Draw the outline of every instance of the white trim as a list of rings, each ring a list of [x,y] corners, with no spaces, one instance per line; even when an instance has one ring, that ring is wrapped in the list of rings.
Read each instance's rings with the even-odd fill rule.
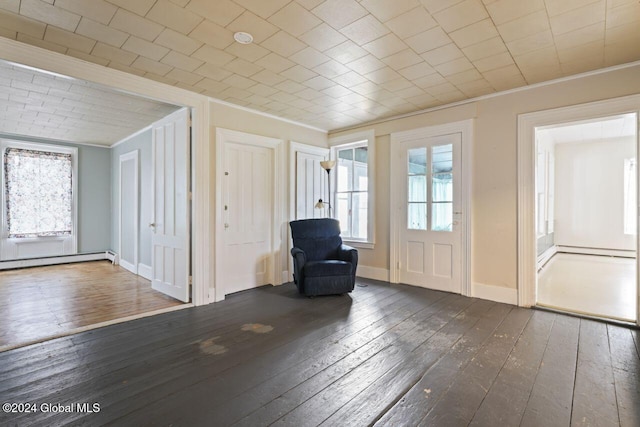
[[[152,125],[149,125],[133,133],[105,148],[114,148],[141,134],[152,129]]]
[[[214,276],[214,265],[210,261],[214,252],[214,241],[210,211],[213,195],[211,186],[210,147],[210,98],[196,93],[138,76],[105,67],[65,55],[12,40],[0,37],[0,55],[2,59],[71,77],[102,84],[125,93],[129,93],[172,104],[192,107],[192,155],[194,160],[192,172],[194,177],[192,192],[193,238],[194,255],[192,259],[192,269],[194,282],[192,300],[196,306],[213,302],[213,295],[209,296],[209,286]]]
[[[216,128],[216,142],[215,146],[216,158],[216,194],[215,227],[217,237],[215,241],[215,256],[213,265],[215,266],[214,297],[216,302],[224,300],[225,296],[224,287],[224,279],[221,266],[224,247],[223,235],[224,231],[223,193],[224,153],[224,147],[228,140],[235,143],[270,148],[273,152],[272,166],[273,176],[273,212],[272,235],[272,264],[270,269],[272,285],[282,284],[281,277],[277,277],[276,271],[281,271],[283,251],[287,246],[283,244],[287,234],[286,227],[282,226],[286,223],[284,204],[284,196],[285,192],[283,187],[286,181],[287,168],[284,166],[285,160],[284,140],[253,134],[220,128]]]
[[[320,128],[290,119],[285,118],[261,111],[252,109],[247,107],[221,100],[217,98],[209,97],[210,101],[214,103],[239,110],[244,111],[272,119],[295,125],[312,130],[321,132],[327,134],[329,131],[326,129]]]
[[[132,273],[138,274],[137,268],[139,253],[139,193],[140,189],[139,182],[139,150],[132,151],[119,156],[119,163],[118,188],[119,194],[118,217],[118,244],[119,264]],[[132,185],[136,195],[134,201],[133,211],[134,221],[134,227],[132,239],[127,240],[133,240],[133,260],[126,260],[122,259],[123,250],[122,221],[123,215],[122,202],[123,188],[125,184]],[[124,162],[134,161],[134,183],[124,183],[122,179],[122,170]]]
[[[518,223],[517,227],[518,267],[517,271],[518,295],[518,306],[529,307],[536,305],[537,295],[537,257],[535,229],[535,166],[536,153],[535,130],[539,127],[628,113],[636,113],[640,119],[640,95],[631,95],[622,97],[523,114],[518,115],[517,144],[517,176],[518,182],[517,213]],[[640,292],[636,294],[640,303]],[[640,284],[637,276],[636,281]]]
[[[390,275],[390,271],[387,269],[362,265],[358,265],[356,275],[358,277],[376,280],[388,282]]]
[[[81,146],[85,146],[110,150],[111,146],[89,143],[56,139],[48,138],[27,136],[23,134],[16,134],[12,133],[2,132],[0,134],[0,138],[9,139],[17,138],[16,140],[20,141],[26,138],[30,141],[45,144],[59,144],[67,146],[71,146],[76,145]]]
[[[479,283],[473,283],[472,288],[472,297],[513,305],[517,305],[518,297],[517,289]]]
[[[556,246],[556,253],[582,254],[587,255],[594,255],[616,257],[632,258],[636,258],[636,251],[628,250],[617,250],[609,249],[589,248],[577,247],[563,246]]]
[[[461,237],[462,274],[461,295],[470,296],[472,292],[471,276],[472,270],[472,256],[471,252],[472,240],[472,204],[471,197],[472,191],[471,167],[474,130],[474,119],[466,120],[392,133],[391,138],[390,167],[390,188],[392,188],[397,177],[394,176],[394,156],[400,156],[400,150],[393,147],[401,142],[421,138],[426,138],[455,133],[461,133],[462,192],[461,197],[462,226]],[[396,206],[400,206],[400,193],[392,191],[390,195],[390,243],[389,247],[390,257],[390,282],[399,284],[399,270],[398,266],[400,246],[399,227],[401,223]]]
[[[375,248],[375,244],[370,242],[358,241],[343,239],[343,243],[349,246],[351,246],[355,248],[364,249],[373,249]]]
[[[106,260],[107,258],[105,252],[98,252],[100,253],[86,254],[81,254],[53,257],[37,258],[18,260],[0,261],[0,270],[4,270],[31,267],[52,265],[102,260]]]
[[[367,196],[368,200],[367,213],[368,217],[367,222],[368,227],[366,240],[351,239],[345,238],[344,241],[352,246],[357,243],[368,244],[372,250],[376,242],[375,235],[376,230],[375,215],[376,206],[375,202],[376,188],[375,184],[376,168],[376,148],[375,131],[370,129],[336,137],[329,138],[329,144],[331,148],[330,154],[332,160],[337,160],[337,150],[361,146],[366,146],[368,155],[367,164],[367,177],[368,181]],[[336,202],[337,184],[337,179],[334,179],[335,183],[333,190],[333,195],[329,195],[333,208],[334,217],[335,216],[337,204]],[[337,166],[333,175],[337,177]]]
[[[532,84],[493,93],[483,95],[463,100],[403,114],[388,117],[329,131],[332,133],[339,133],[361,128],[372,126],[401,119],[459,106],[516,93],[579,79],[598,75],[634,67],[640,66],[640,61],[636,61],[628,63],[616,65],[599,69]]]
[[[138,263],[138,275],[150,281],[152,280],[152,267],[148,265],[142,263]]]

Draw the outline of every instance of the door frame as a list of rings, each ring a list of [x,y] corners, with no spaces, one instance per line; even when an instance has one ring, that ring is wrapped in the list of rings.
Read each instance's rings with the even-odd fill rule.
[[[400,166],[399,162],[402,154],[402,143],[421,138],[430,138],[455,133],[461,134],[461,206],[462,218],[460,222],[462,226],[461,235],[461,295],[472,296],[471,275],[472,268],[471,245],[471,160],[474,125],[474,119],[466,120],[392,133],[391,138],[390,167],[390,189],[398,188],[401,184],[400,180],[405,178],[399,175]],[[390,191],[390,283],[399,283],[400,235],[400,226],[402,222],[399,214],[401,197],[399,192]]]
[[[623,97],[522,114],[518,116],[517,143],[517,161],[518,197],[517,201],[518,233],[518,282],[518,306],[529,307],[536,305],[537,295],[537,264],[535,222],[535,168],[536,152],[535,131],[536,127],[546,126],[635,112],[640,124],[640,95],[631,95]],[[636,323],[640,324],[640,287],[638,263],[638,257],[636,257],[636,275],[638,310]],[[636,239],[636,253],[638,253],[640,239]],[[636,137],[640,142],[640,129],[637,129]],[[636,153],[640,153],[639,149],[639,142],[636,141]]]
[[[288,235],[284,204],[284,185],[286,181],[287,168],[285,166],[284,140],[253,134],[221,128],[216,128],[215,151],[216,155],[215,170],[216,183],[215,212],[215,230],[216,234],[214,263],[215,267],[214,286],[214,302],[225,300],[224,285],[221,265],[223,261],[222,256],[224,250],[223,239],[224,228],[223,195],[223,182],[225,158],[225,145],[228,142],[272,149],[272,169],[273,173],[272,182],[273,193],[272,232],[272,248],[273,255],[270,268],[273,273],[273,285],[279,285],[288,280],[289,274],[288,270],[282,270],[283,266],[282,260],[284,241]]]
[[[140,193],[139,178],[139,158],[138,154],[139,150],[134,150],[119,156],[119,204],[118,208],[119,212],[118,219],[118,252],[120,255],[119,262],[122,267],[135,274],[138,274],[139,252],[139,224],[140,220],[139,211],[139,197]],[[123,243],[122,234],[122,225],[123,211],[122,204],[124,183],[122,179],[122,171],[124,162],[134,161],[134,182],[129,184],[133,185],[136,195],[134,203],[134,215],[135,219],[134,224],[134,244],[133,265],[126,261],[122,264],[122,247]]]

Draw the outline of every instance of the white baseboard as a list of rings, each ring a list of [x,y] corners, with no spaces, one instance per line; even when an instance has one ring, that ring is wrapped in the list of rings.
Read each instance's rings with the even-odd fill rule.
[[[376,280],[384,281],[388,282],[390,277],[390,273],[388,269],[367,266],[361,265],[357,265],[356,276],[359,277]]]
[[[138,274],[137,267],[135,264],[129,262],[122,259],[119,260],[119,265],[125,269],[136,275]]]
[[[152,267],[142,263],[138,263],[138,270],[137,274],[142,277],[148,280],[152,280]]]
[[[106,256],[105,252],[99,252],[101,253],[70,255],[54,257],[38,258],[19,260],[15,260],[1,261],[0,264],[0,270],[2,270],[41,266],[62,264],[80,262],[100,260],[105,260]]]
[[[558,253],[569,253],[578,254],[595,255],[610,256],[621,257],[636,258],[636,252],[632,250],[619,250],[609,249],[587,248],[578,247],[562,246],[556,246]]]
[[[472,283],[472,297],[508,304],[517,305],[518,300],[517,295],[517,289],[478,283]]]

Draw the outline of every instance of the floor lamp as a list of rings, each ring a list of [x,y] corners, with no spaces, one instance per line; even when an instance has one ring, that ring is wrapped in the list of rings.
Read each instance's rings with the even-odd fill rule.
[[[331,169],[335,166],[336,162],[335,160],[328,160],[320,162],[321,167],[327,172],[328,192],[328,200],[331,200],[331,194],[330,175]],[[331,218],[332,216],[332,210],[330,201],[325,202],[320,198],[316,204],[315,203],[315,208],[319,209],[323,209],[327,204],[328,210],[328,217]]]

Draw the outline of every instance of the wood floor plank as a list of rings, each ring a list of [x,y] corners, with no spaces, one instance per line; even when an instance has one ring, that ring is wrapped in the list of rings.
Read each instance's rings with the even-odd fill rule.
[[[0,425],[111,425],[118,426],[163,425],[239,425],[354,426],[365,425],[394,426],[519,425],[526,427],[544,425],[637,425],[640,389],[637,331],[578,319],[402,285],[367,280],[368,287],[358,288],[350,297],[302,298],[291,284],[256,289],[230,296],[221,303],[173,312],[0,353],[0,399],[55,403],[100,402],[101,413],[0,414]],[[600,414],[614,408],[616,418],[586,416],[590,411]],[[522,401],[529,395],[521,422]],[[579,413],[586,417],[578,423]]]
[[[621,426],[640,426],[640,389],[637,385],[640,384],[640,358],[637,353],[631,329],[608,325],[608,332],[618,409]]]
[[[580,319],[573,317],[558,315],[553,325],[551,332],[534,385],[521,422],[521,427],[532,427],[543,426],[556,427],[569,426],[571,419],[571,415],[577,358]]]
[[[541,311],[536,311],[531,318],[508,358],[471,421],[470,426],[479,427],[490,427],[498,425],[520,425],[525,410],[542,360],[556,315]]]
[[[405,393],[397,397],[398,401],[382,415],[376,422],[376,426],[416,425],[427,415],[439,398],[449,387],[458,373],[462,371],[473,359],[483,347],[484,343],[492,336],[494,332],[508,317],[513,307],[502,304],[498,304],[488,311],[467,335],[462,337],[460,341],[452,348],[450,352],[431,368],[427,370],[417,383]]]
[[[601,426],[618,426],[620,422],[618,414],[615,385],[607,332],[607,327],[605,323],[581,319],[576,375],[571,425],[576,426],[596,425]]]
[[[418,425],[430,426],[435,425],[468,425],[490,388],[532,315],[531,310],[515,308],[510,314],[508,318],[487,342],[483,349],[455,380],[446,392],[442,395],[427,415]]]

